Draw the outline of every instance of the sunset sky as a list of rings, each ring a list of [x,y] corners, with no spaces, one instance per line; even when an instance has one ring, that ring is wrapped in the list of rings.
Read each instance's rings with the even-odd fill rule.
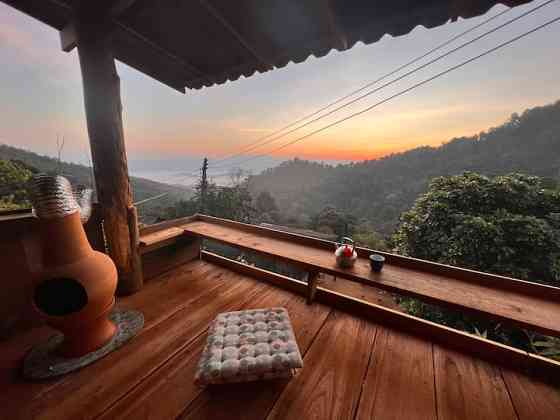
[[[181,94],[119,63],[118,68],[122,83],[126,143],[129,159],[164,159],[207,155],[213,158],[234,153],[247,144],[384,74],[486,18],[480,17],[429,30],[419,27],[410,34],[399,38],[384,37],[380,42],[366,46],[359,44],[344,53],[333,52],[320,59],[310,58],[306,62],[216,87]],[[423,145],[438,145],[454,136],[471,135],[501,123],[512,113],[560,99],[560,24],[557,23],[510,46],[361,116],[279,152],[277,156],[283,158],[299,157],[322,160],[356,160],[369,159]],[[66,142],[63,159],[84,162],[88,149],[79,66],[76,50],[68,54],[61,51],[58,32],[0,3],[0,142],[51,155],[56,154],[56,137],[64,135]],[[254,152],[260,154],[336,119],[374,103],[442,70],[560,14],[560,0],[538,12],[414,75],[318,123]],[[507,13],[499,19],[456,42],[453,47],[541,2],[533,2]],[[505,8],[497,5],[486,16],[494,15]]]

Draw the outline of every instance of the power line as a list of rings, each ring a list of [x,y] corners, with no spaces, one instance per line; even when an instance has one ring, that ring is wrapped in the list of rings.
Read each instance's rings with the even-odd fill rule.
[[[203,161],[202,170],[202,174],[200,184],[200,197],[199,210],[201,213],[205,213],[206,203],[206,197],[208,185],[207,175],[208,163],[208,159],[205,157]]]
[[[141,205],[147,202],[161,198],[170,194],[170,192],[167,192],[159,194],[158,195],[147,198],[143,200],[138,201],[134,203],[132,203],[136,206]]]
[[[277,136],[270,138],[258,146],[252,148],[262,147],[316,122],[377,92],[417,72],[454,53],[505,27],[551,3],[556,0],[549,0],[499,25],[484,33],[425,63],[384,84],[357,97],[311,120]],[[236,166],[240,163],[235,164],[217,165],[210,165],[214,168],[220,168],[227,167],[231,165]],[[371,82],[371,85],[377,82]],[[244,155],[239,153],[238,156]],[[364,88],[368,86],[367,84]],[[319,112],[318,110],[315,114]]]
[[[286,130],[287,129],[303,121],[312,117],[354,95],[370,87],[417,62],[452,43],[456,40],[472,32],[503,15],[510,12],[512,8],[507,9],[460,33],[431,49],[419,56],[376,79],[349,93],[323,106],[317,110],[302,117],[294,121],[267,135],[260,138],[246,146],[242,150],[224,158],[217,160],[218,164],[242,155],[256,148],[260,147],[259,143]]]
[[[238,163],[238,165],[260,158],[265,157],[271,154],[308,138],[323,131],[355,117],[363,114],[381,105],[407,93],[436,79],[479,59],[494,52],[554,23],[560,20],[559,16],[515,37],[464,61],[432,76],[401,91],[366,108],[331,123],[303,136],[299,137],[272,150],[265,154],[255,156]]]
[[[310,133],[300,137],[272,150],[267,153],[252,157],[234,165],[232,167],[260,158],[268,156],[269,154],[283,149],[341,123],[355,117],[365,113],[389,101],[407,93],[444,75],[476,60],[494,52],[516,41],[558,21],[560,17],[557,17],[494,47],[457,65],[451,67],[400,92],[374,104],[360,111],[351,114],[332,123],[318,129]],[[529,14],[549,4],[555,0],[548,0],[548,1],[475,38],[423,65],[381,87],[391,84],[437,60],[456,51],[461,48],[474,42],[491,33],[496,31]],[[304,125],[307,125],[324,117],[379,90],[378,88],[320,117]],[[453,40],[479,27],[509,10],[507,10],[497,15],[453,38]],[[363,89],[376,83],[375,81],[328,105],[325,109]],[[160,198],[170,193],[165,193],[134,203],[136,205],[140,205],[146,202]],[[315,115],[322,111],[320,110],[312,114]],[[191,173],[199,172],[199,168]],[[409,63],[412,63],[421,58],[418,58]],[[300,121],[305,119],[310,116],[297,120]],[[297,123],[297,121],[289,125],[291,126]],[[214,176],[221,176],[225,174],[214,175]],[[387,75],[377,80],[387,77]],[[452,42],[450,39],[447,43]]]
[[[202,172],[202,168],[199,168],[195,170],[186,174],[185,174],[173,182],[175,183],[183,181],[189,178],[193,178],[195,173],[200,172]],[[208,178],[221,177],[231,175],[231,172],[222,172],[220,173],[209,173],[207,174]]]

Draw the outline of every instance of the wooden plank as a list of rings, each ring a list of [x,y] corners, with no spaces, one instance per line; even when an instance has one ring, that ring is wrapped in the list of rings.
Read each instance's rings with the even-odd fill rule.
[[[482,338],[476,335],[457,330],[395,310],[318,286],[316,293],[316,300],[332,307],[370,319],[417,336],[424,339],[428,338],[433,341],[496,363],[520,369],[531,369],[533,374],[553,372],[560,376],[560,363],[541,357],[537,357],[524,351]],[[305,282],[297,280],[252,266],[241,263],[204,251],[200,254],[205,260],[224,266],[233,271],[265,281],[299,294],[306,297],[307,286]]]
[[[165,229],[144,235],[141,236],[140,243],[142,247],[148,247],[163,241],[183,235],[184,229],[177,227],[170,227]]]
[[[315,297],[316,291],[317,290],[318,278],[319,273],[316,271],[312,272],[308,272],[307,282],[307,304],[312,304]]]
[[[139,245],[140,238],[139,237],[138,217],[137,208],[132,204],[128,209],[128,226],[130,238],[130,246],[132,250],[131,255],[131,271],[133,274],[136,290],[139,290],[144,284],[143,266],[140,254]]]
[[[387,307],[399,311],[403,311],[390,292],[361,283],[341,280],[337,281],[335,277],[327,274],[320,274],[318,285],[326,289],[372,303]]]
[[[123,348],[101,360],[93,366],[84,369],[69,381],[41,398],[40,402],[29,407],[32,415],[39,415],[44,419],[77,418],[92,418],[104,411],[143,380],[152,374],[176,353],[190,344],[194,339],[205,331],[210,321],[220,312],[235,309],[239,304],[254,297],[262,289],[252,282],[237,283],[235,276],[231,276],[230,285],[211,290],[194,301],[189,306],[156,325]],[[99,379],[92,381],[92,374]]]
[[[0,342],[0,418],[5,419],[22,419],[29,418],[22,414],[22,406],[28,403],[31,395],[39,395],[43,392],[46,392],[58,383],[50,381],[46,382],[25,382],[21,376],[21,361],[25,354],[37,343],[47,339],[55,332],[47,326],[32,329],[5,342]]]
[[[345,311],[365,317],[392,327],[448,346],[496,363],[522,368],[530,367],[536,371],[552,369],[560,374],[560,365],[549,360],[531,358],[527,352],[511,347],[436,323],[419,318],[375,304],[334,292],[324,288],[318,287],[317,292],[317,301],[324,303]]]
[[[0,340],[0,406],[3,410],[11,400],[5,398],[6,395],[15,384],[19,384],[24,385],[20,378],[20,365],[23,355],[37,343],[47,339],[56,332],[47,326],[41,326],[29,330],[15,336],[7,340]]]
[[[144,275],[146,281],[152,278],[156,277],[169,270],[198,258],[200,254],[201,239],[197,238],[179,238],[174,243],[147,253],[143,253],[141,257],[142,261],[142,268]]]
[[[547,382],[529,376],[523,373],[509,369],[502,368],[502,375],[507,386],[509,393],[517,414],[520,420],[529,420],[554,419],[560,417],[560,378],[555,375],[551,375]]]
[[[102,252],[106,254],[107,250],[102,224],[102,210],[98,203],[93,203],[90,217],[84,227],[85,232],[89,242],[93,249]]]
[[[71,375],[62,378],[54,389],[46,389],[36,394],[19,396],[20,402],[15,413],[11,413],[10,418],[71,418],[93,417],[103,411],[115,401],[122,397],[129,390],[159,367],[177,351],[190,343],[193,339],[204,331],[212,317],[221,310],[227,310],[252,297],[261,289],[258,283],[246,282],[242,284],[236,284],[236,275],[232,275],[225,286],[213,288],[194,298],[182,309],[178,311],[171,309],[172,314],[150,328],[144,330],[127,345],[97,362]],[[161,303],[166,303],[164,298]]]
[[[156,233],[159,231],[164,230],[171,227],[176,227],[184,225],[194,221],[198,220],[198,215],[192,215],[194,216],[189,216],[181,218],[174,219],[161,222],[150,225],[144,226],[140,228],[140,236],[141,238],[147,235],[152,233]]]
[[[333,310],[305,357],[304,368],[296,378],[292,379],[274,406],[267,419],[304,418],[331,419],[350,419],[354,417],[357,408],[360,391],[371,353],[376,331],[375,324]]]
[[[104,419],[133,418],[175,419],[184,409],[187,405],[201,393],[202,389],[194,384],[194,375],[204,346],[206,342],[206,334],[201,334],[194,342],[175,354],[169,361],[114,404],[100,417]],[[252,300],[244,305],[240,301],[240,306],[231,310],[238,310],[248,306],[258,307],[275,290],[271,288],[266,288]],[[243,281],[240,277],[239,281]]]
[[[496,288],[478,283],[470,283],[461,279],[434,274],[394,265],[387,264],[381,273],[373,273],[366,259],[360,258],[352,269],[342,269],[336,266],[332,252],[325,249],[313,248],[293,242],[263,236],[227,226],[201,221],[194,221],[185,226],[185,232],[220,241],[231,245],[283,259],[310,271],[316,270],[366,284],[389,291],[418,298],[428,302],[439,304],[463,311],[501,320],[550,335],[560,336],[560,304],[553,295],[538,297],[521,293],[516,289],[509,290]]]
[[[375,252],[384,256],[387,264],[448,277],[453,277],[464,281],[475,282],[498,289],[514,290],[523,294],[539,297],[548,297],[560,302],[560,288],[488,273],[438,263],[361,247],[355,247],[360,258],[368,259],[370,254]],[[274,229],[199,214],[195,216],[195,220],[223,226],[265,237],[291,242],[314,248],[330,251],[334,250],[334,242],[291,232]]]
[[[27,219],[29,221],[35,219],[32,212],[31,207],[26,209],[4,210],[0,210],[0,222],[3,227],[9,224],[14,221],[19,221]]]
[[[500,370],[496,367],[478,359],[474,359],[463,354],[446,349],[434,344],[434,359],[435,379],[438,419],[469,420],[475,419],[480,420],[515,420],[517,417],[501,374]]]
[[[325,329],[331,329],[332,317],[323,325],[329,309],[320,304],[305,305],[305,283],[297,282],[297,287],[302,284],[301,297],[267,286],[252,294],[252,288],[231,290],[244,283],[258,287],[258,282],[244,276],[238,276],[204,261],[197,261],[169,272],[145,286],[141,293],[122,299],[120,305],[145,309],[147,328],[127,346],[91,367],[62,378],[60,382],[12,384],[19,352],[40,339],[40,331],[21,338],[18,345],[5,347],[0,342],[0,354],[11,362],[0,361],[0,367],[6,366],[9,374],[5,383],[0,383],[0,410],[3,418],[87,418],[99,415],[99,409],[109,409],[103,414],[107,418],[115,418],[119,413],[130,418],[174,418],[189,401],[195,400],[183,414],[191,418],[264,418],[281,393],[280,400],[290,400],[299,392],[310,401],[294,401],[295,407],[285,409],[286,414],[293,417],[299,408],[331,398],[333,392],[323,383],[338,382],[338,372],[323,355],[313,357],[316,362],[310,363],[310,353],[326,353],[340,349],[340,345],[332,345],[323,339]],[[248,307],[284,305],[288,309],[301,347],[312,345],[305,355],[306,366],[294,380],[278,384],[273,380],[264,387],[259,383],[240,386],[210,388],[198,395],[192,384],[192,377],[204,340],[206,327],[197,314],[208,311],[208,306],[219,306],[224,299],[231,302],[230,310]],[[422,414],[412,403],[395,397],[403,391],[399,364],[408,365],[412,384],[421,368],[410,360],[424,360],[418,353],[423,354],[426,346],[411,344],[409,337],[403,342],[386,337],[385,352],[379,348],[384,341],[382,328],[375,341],[367,375],[360,378],[352,389],[335,389],[341,402],[359,398],[362,378],[366,379],[358,408],[362,410],[372,379],[388,383],[384,392],[394,391],[386,396],[379,395],[376,399],[377,414],[385,406],[390,407],[390,397]],[[490,392],[490,402],[484,400],[488,391],[484,386],[479,395],[472,395],[474,403],[482,405],[485,410],[496,409],[495,395]],[[352,403],[335,402],[325,408],[344,418],[353,418],[353,413],[360,414],[356,409],[349,416],[347,409],[338,410],[340,406],[348,407]],[[340,340],[355,341],[355,329],[343,326],[336,335]],[[543,399],[554,398],[553,388],[541,388],[537,386],[525,389],[527,393],[542,393]],[[468,378],[470,370],[463,368],[459,374],[450,368],[451,378],[444,380],[452,383]],[[319,398],[311,392],[313,380],[322,376],[328,378],[317,380]],[[462,383],[459,391],[453,390],[454,395],[443,397],[455,404],[454,396],[466,389]],[[467,358],[466,365],[479,368],[480,361]],[[505,389],[502,381],[500,389],[494,382],[486,386],[494,391]],[[326,297],[320,286],[317,290],[317,303]],[[421,394],[428,389],[410,385],[415,393]],[[393,376],[380,367],[393,365]],[[303,411],[297,417],[316,414],[316,411]],[[197,330],[192,334],[179,337],[186,329]],[[278,392],[267,398],[269,386]],[[282,417],[284,412],[275,407],[273,413]],[[345,355],[340,369],[348,369]],[[206,313],[209,320],[220,309]],[[344,352],[361,357],[358,350]],[[353,317],[353,323],[370,324]],[[445,349],[455,363],[457,356]],[[265,270],[256,270],[256,278],[260,277]],[[338,363],[339,351],[331,357]],[[301,387],[290,390],[298,380]],[[374,312],[373,316],[384,322],[382,317]],[[214,293],[205,289],[209,282]],[[311,375],[307,370],[322,371]],[[483,414],[466,413],[484,418]],[[535,413],[551,413],[551,411],[535,411]],[[383,364],[378,366],[374,365],[378,359]],[[419,329],[416,323],[409,328]],[[535,397],[533,404],[541,404]],[[544,414],[540,418],[552,418]],[[45,337],[51,332],[44,330]],[[512,399],[516,398],[510,388]],[[371,344],[361,348],[372,348]]]
[[[197,411],[195,418],[221,418],[215,412],[217,408],[229,414],[238,412],[239,403],[248,404],[252,401],[264,402],[263,396],[268,392],[261,386],[256,387],[256,394],[243,392],[247,389],[233,385],[210,390],[203,390],[193,385],[193,377],[206,337],[205,334],[184,352],[179,353],[155,373],[102,415],[102,418],[136,418],[175,419],[194,398],[203,393],[197,400],[201,411]],[[296,330],[297,339],[300,344],[309,345],[313,335],[325,319],[329,311],[325,306],[317,305],[318,309],[306,309],[303,298],[273,287],[266,287],[261,293],[237,309],[243,309],[284,306],[289,312]],[[238,281],[248,281],[242,278]],[[215,397],[220,403],[216,404]],[[268,404],[272,405],[274,399]],[[209,416],[201,414],[206,412]],[[307,325],[311,321],[311,326]]]
[[[127,298],[117,300],[117,309],[140,309],[144,315],[145,320],[144,331],[161,322],[175,313],[187,307],[195,300],[212,290],[226,286],[231,283],[228,277],[223,271],[209,264],[197,261],[192,264],[185,265],[164,274],[155,282],[149,283],[146,287],[146,293],[136,294]]]
[[[222,270],[216,270],[215,266],[200,261],[166,274],[160,281],[151,283],[138,294],[117,300],[117,307],[122,308],[141,309],[144,315],[145,321],[144,327],[135,339],[146,333],[155,325],[168,318],[176,312],[215,288],[220,287],[219,280],[224,277]],[[55,332],[47,327],[41,327],[30,331],[4,343],[0,347],[2,358],[6,363],[0,371],[0,406],[6,413],[7,418],[30,418],[28,409],[45,395],[65,383],[73,380],[75,376],[89,373],[90,377],[95,374],[95,368],[96,364],[83,371],[42,382],[28,382],[21,379],[20,368],[21,359],[32,345],[43,341]],[[206,272],[211,268],[217,272],[213,275]],[[174,306],[179,302],[181,307]]]
[[[151,283],[139,294],[117,300],[117,309],[142,309],[146,323],[140,334],[145,332],[154,325],[188,304],[192,300],[212,288],[221,286],[219,282],[223,277],[223,273],[214,266],[201,261],[197,261],[160,277],[160,281]],[[34,396],[34,390],[37,389],[37,393],[54,386],[64,378],[49,381],[49,383],[27,383],[20,379],[20,363],[23,356],[33,345],[45,340],[56,331],[46,326],[41,326],[17,335],[9,340],[0,341],[0,353],[2,357],[0,361],[0,393],[0,406],[4,407],[3,401],[15,401],[13,396],[18,394],[20,389],[25,389],[26,398]],[[207,273],[212,268],[216,273]],[[173,278],[179,280],[170,282]]]
[[[78,37],[76,29],[76,26],[74,22],[69,22],[59,33],[60,37],[61,49],[65,52],[69,52],[73,50],[77,46],[78,42]]]
[[[356,419],[402,419],[413,418],[419,420],[437,419],[435,395],[432,344],[428,341],[387,328],[378,327],[373,352],[363,387]]]
[[[216,387],[208,387],[185,411],[181,417],[183,419],[247,419],[263,419],[271,409],[278,397],[290,382],[286,378],[267,382],[267,387],[258,382],[243,384],[243,386],[231,385]],[[319,304],[310,306],[305,304],[305,298],[287,293],[287,300],[281,303],[277,300],[268,302],[260,307],[282,305],[288,310],[300,350],[304,356],[329,315],[331,309]]]
[[[175,419],[181,413],[185,406],[194,400],[203,390],[194,383],[194,377],[206,340],[206,334],[201,334],[191,343],[182,350],[176,354],[159,369],[145,379],[136,387],[125,395],[97,418],[101,420],[124,419],[152,419],[156,420]]]
[[[228,268],[229,270],[255,278],[261,281],[265,281],[274,285],[301,295],[306,295],[307,286],[305,282],[295,279],[250,265],[241,263],[225,257],[206,251],[201,251],[201,258],[205,261]]]

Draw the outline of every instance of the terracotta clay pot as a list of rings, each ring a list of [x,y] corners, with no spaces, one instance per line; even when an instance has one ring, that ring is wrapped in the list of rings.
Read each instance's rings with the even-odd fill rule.
[[[38,275],[39,281],[35,286],[33,303],[36,309],[50,326],[61,331],[65,337],[59,351],[64,357],[79,357],[100,348],[112,338],[116,331],[115,325],[108,319],[108,315],[115,302],[114,296],[117,284],[117,273],[115,265],[107,255],[93,250],[86,237],[80,218],[80,211],[61,217],[43,219],[39,218],[43,248],[42,269]]]

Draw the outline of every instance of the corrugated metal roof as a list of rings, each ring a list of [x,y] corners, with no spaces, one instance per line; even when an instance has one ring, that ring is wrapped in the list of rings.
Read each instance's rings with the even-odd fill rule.
[[[378,41],[384,35],[398,36],[406,34],[419,25],[430,28],[455,20],[459,17],[468,18],[483,14],[496,4],[501,3],[511,7],[530,2],[529,0],[381,0],[137,0],[99,0],[95,6],[111,9],[115,24],[114,45],[116,58],[130,66],[182,92],[185,87],[197,89],[236,80],[241,76],[249,77],[256,72],[263,72],[306,60],[309,56],[322,57],[334,49],[341,51],[351,48],[359,41],[368,44]],[[80,0],[1,0],[61,31],[71,21],[74,6],[80,4]]]

